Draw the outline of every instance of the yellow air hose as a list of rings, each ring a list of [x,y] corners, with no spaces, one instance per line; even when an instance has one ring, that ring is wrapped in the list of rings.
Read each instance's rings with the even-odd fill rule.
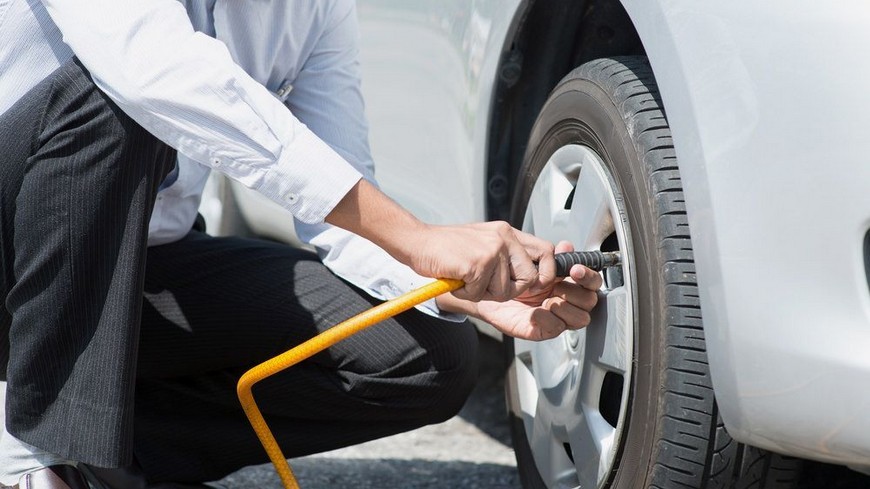
[[[377,306],[343,322],[304,342],[282,354],[268,360],[246,372],[240,379],[237,386],[238,397],[248,418],[280,477],[285,488],[290,489],[298,489],[299,486],[289,465],[260,411],[253,397],[252,390],[253,385],[266,378],[282,371],[379,322],[392,317],[432,298],[461,288],[465,284],[461,280],[441,279]]]

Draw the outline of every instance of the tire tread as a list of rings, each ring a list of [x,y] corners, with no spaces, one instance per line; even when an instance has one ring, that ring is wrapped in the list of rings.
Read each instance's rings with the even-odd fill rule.
[[[639,157],[645,167],[653,207],[658,214],[659,254],[663,264],[662,273],[665,283],[666,326],[664,351],[668,357],[665,362],[665,377],[657,456],[648,483],[650,487],[669,487],[761,489],[785,489],[793,487],[798,469],[797,460],[738,444],[727,433],[716,406],[706,353],[706,346],[700,314],[700,303],[684,196],[672,138],[651,68],[644,57],[621,57],[597,60],[577,68],[568,78],[579,77],[589,80],[610,95],[625,121]]]

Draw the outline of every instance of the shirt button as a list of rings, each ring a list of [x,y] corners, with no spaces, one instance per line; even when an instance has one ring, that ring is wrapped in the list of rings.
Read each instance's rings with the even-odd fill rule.
[[[277,93],[282,98],[286,96],[293,88],[292,84],[287,83],[278,90]]]
[[[214,167],[218,167],[221,166],[222,163],[220,159],[218,158],[214,158],[212,161]]]
[[[293,204],[297,202],[299,198],[298,194],[293,193],[290,193],[286,194],[285,199],[288,203]]]

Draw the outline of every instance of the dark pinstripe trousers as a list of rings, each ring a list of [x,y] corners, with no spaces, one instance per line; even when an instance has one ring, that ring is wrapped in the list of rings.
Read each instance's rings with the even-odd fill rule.
[[[195,228],[179,242],[146,249],[147,225],[157,186],[174,161],[174,153],[131,121],[98,91],[80,64],[67,63],[0,118],[0,251],[2,259],[0,322],[0,372],[7,378],[7,427],[13,435],[50,452],[98,466],[123,466],[135,459],[151,481],[201,481],[217,479],[241,467],[268,461],[235,397],[235,383],[242,372],[377,302],[331,274],[311,253],[275,243],[239,238],[214,238]],[[254,393],[286,455],[293,457],[353,444],[447,419],[459,410],[476,379],[476,336],[470,324],[447,323],[410,310],[256,386]]]

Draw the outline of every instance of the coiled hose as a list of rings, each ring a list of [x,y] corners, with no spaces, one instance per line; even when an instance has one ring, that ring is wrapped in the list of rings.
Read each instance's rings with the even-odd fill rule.
[[[379,305],[347,320],[302,343],[282,354],[272,358],[249,370],[240,378],[237,387],[237,393],[243,408],[253,428],[264,447],[283,484],[286,489],[300,489],[295,476],[266,422],[253,397],[252,390],[254,384],[286,369],[375,324],[399,314],[435,297],[461,288],[464,284],[462,280],[441,279]],[[557,276],[566,276],[574,264],[582,264],[596,271],[618,264],[620,260],[619,253],[604,253],[597,251],[556,254]]]

